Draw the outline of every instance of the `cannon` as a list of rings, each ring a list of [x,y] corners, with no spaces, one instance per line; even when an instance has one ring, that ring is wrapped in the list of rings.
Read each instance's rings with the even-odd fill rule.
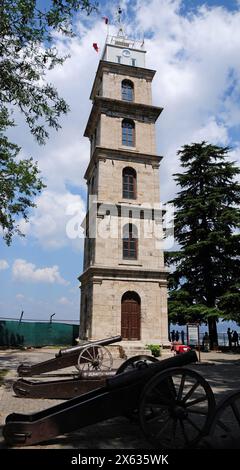
[[[14,413],[7,416],[3,431],[3,435],[8,445],[21,446],[31,445],[46,441],[59,435],[65,434],[106,419],[121,416],[137,415],[142,431],[155,447],[168,448],[177,448],[194,447],[202,437],[208,433],[211,420],[215,407],[215,400],[210,386],[198,373],[183,366],[197,361],[197,356],[194,350],[181,355],[153,363],[139,369],[135,368],[129,371],[107,378],[104,385],[94,390],[39,412],[29,415]]]
[[[19,366],[17,371],[19,376],[29,376],[40,375],[44,373],[50,372],[72,366],[76,366],[79,371],[86,370],[110,370],[112,367],[113,361],[111,353],[105,346],[118,342],[122,340],[122,336],[115,336],[96,341],[88,342],[79,345],[64,349],[60,349],[53,359],[35,364],[22,364]]]
[[[59,399],[67,399],[75,397],[100,387],[105,385],[107,378],[127,371],[136,369],[140,370],[141,368],[146,367],[149,363],[159,361],[153,356],[143,355],[139,355],[130,358],[123,363],[117,370],[112,369],[110,370],[97,370],[79,371],[78,375],[69,379],[47,380],[29,381],[22,378],[13,383],[13,390],[16,396],[24,398],[36,398]]]

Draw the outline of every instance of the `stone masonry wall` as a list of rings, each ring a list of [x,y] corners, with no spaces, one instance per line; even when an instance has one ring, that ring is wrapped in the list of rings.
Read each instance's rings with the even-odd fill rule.
[[[121,334],[121,300],[124,293],[128,291],[135,291],[140,296],[141,302],[141,336],[140,340],[142,344],[168,344],[167,331],[166,290],[165,286],[161,287],[158,282],[149,282],[146,287],[145,281],[125,281],[124,280],[105,280],[93,284],[93,318],[91,334],[93,340],[101,338],[104,330],[105,337],[118,335]]]
[[[141,122],[134,119],[135,125],[135,147],[123,146],[122,143],[122,118],[112,117],[102,114],[101,117],[101,121],[99,143],[102,147],[106,147],[114,149],[121,149],[132,150],[136,151],[140,153],[152,154],[156,154],[156,148],[155,127],[154,123]]]
[[[131,81],[134,85],[134,102],[144,104],[151,105],[152,101],[151,82],[145,79],[111,73],[104,73],[102,81],[102,96],[108,98],[122,100],[121,91],[121,85],[122,81],[126,79]]]

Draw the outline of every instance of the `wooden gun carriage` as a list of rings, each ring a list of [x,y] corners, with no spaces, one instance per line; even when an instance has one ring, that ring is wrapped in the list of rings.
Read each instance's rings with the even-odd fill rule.
[[[21,364],[18,368],[18,374],[21,376],[30,376],[39,375],[72,366],[76,366],[78,370],[110,370],[112,366],[113,362],[112,356],[110,352],[105,346],[122,341],[122,336],[115,336],[113,337],[107,338],[96,341],[86,342],[80,345],[79,345],[64,349],[60,349],[53,359],[35,364]]]
[[[145,365],[139,369],[136,363],[130,372],[126,371],[105,379],[104,385],[96,389],[39,412],[29,415],[14,413],[8,416],[3,430],[3,434],[7,444],[17,446],[32,445],[101,421],[118,416],[137,416],[142,430],[155,447],[167,448],[172,447],[182,448],[193,446],[208,432],[215,407],[215,400],[211,389],[207,382],[193,370],[183,367],[198,360],[195,351],[191,351],[178,356]]]
[[[113,369],[106,370],[92,368],[91,362],[81,363],[81,367],[87,366],[88,370],[80,370],[74,374],[71,379],[66,379],[60,378],[56,380],[42,380],[42,375],[40,380],[29,381],[22,378],[18,379],[13,385],[13,389],[17,397],[28,398],[67,399],[82,395],[83,394],[95,389],[106,385],[107,378],[112,377],[128,370],[140,369],[147,366],[149,363],[158,362],[155,357],[146,355],[141,355],[128,358],[117,370]]]

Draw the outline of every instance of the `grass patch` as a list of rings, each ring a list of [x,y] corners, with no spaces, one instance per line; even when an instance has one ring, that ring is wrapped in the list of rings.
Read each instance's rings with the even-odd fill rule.
[[[6,369],[0,369],[0,388],[2,384],[3,386],[4,380],[3,381],[4,377],[8,372],[8,370]]]

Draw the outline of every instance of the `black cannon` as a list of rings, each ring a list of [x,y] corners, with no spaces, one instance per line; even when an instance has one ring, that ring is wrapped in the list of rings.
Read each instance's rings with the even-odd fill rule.
[[[116,370],[113,369],[109,370],[94,370],[80,371],[71,378],[69,379],[65,379],[61,378],[56,380],[37,380],[31,381],[21,378],[14,382],[13,387],[14,392],[18,397],[25,398],[67,399],[82,395],[83,394],[95,389],[106,385],[106,379],[113,376],[127,371],[136,369],[140,370],[141,368],[146,367],[150,362],[159,362],[154,356],[140,355],[132,357],[127,360]]]
[[[21,376],[31,376],[38,375],[72,366],[76,366],[79,371],[86,370],[110,370],[112,367],[113,361],[111,353],[105,346],[118,342],[122,340],[122,336],[115,336],[97,341],[87,342],[80,345],[69,348],[59,350],[59,351],[55,356],[55,358],[35,364],[21,364],[18,368],[18,374]]]
[[[143,432],[156,448],[181,448],[193,446],[207,433],[215,407],[215,400],[211,389],[207,382],[195,371],[182,367],[198,360],[194,350],[181,355],[150,364],[146,367],[119,374],[106,380],[105,386],[42,411],[29,415],[14,413],[8,416],[2,433],[8,445],[20,446],[31,445],[48,440],[56,436],[71,432],[106,419],[121,416],[137,415]]]

